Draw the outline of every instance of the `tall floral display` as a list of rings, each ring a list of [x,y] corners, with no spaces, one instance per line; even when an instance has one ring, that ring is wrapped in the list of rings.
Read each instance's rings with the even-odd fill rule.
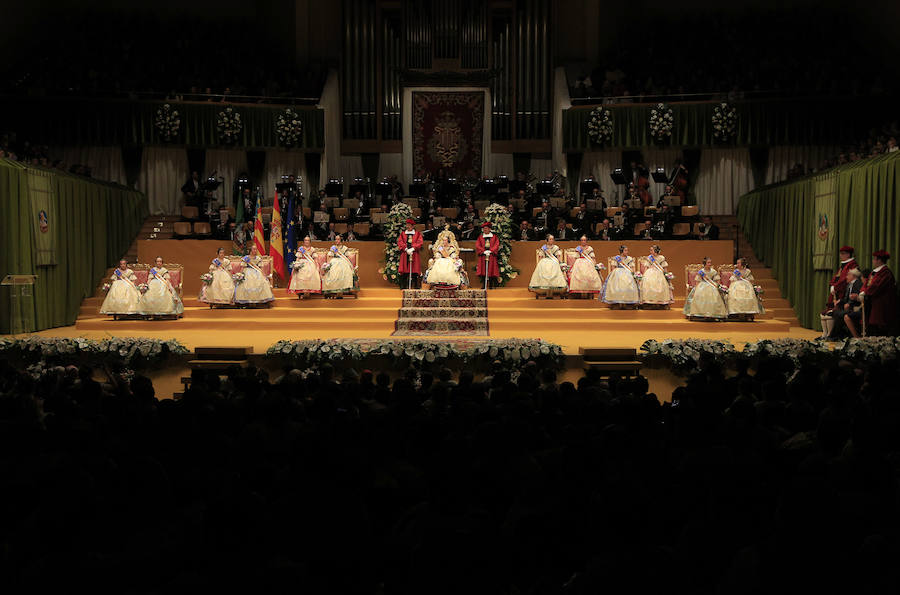
[[[483,219],[491,223],[493,233],[497,234],[500,244],[500,250],[498,260],[500,272],[499,286],[505,285],[508,281],[517,277],[519,271],[511,266],[510,262],[512,229],[512,220],[506,208],[499,204],[493,203],[484,212]]]
[[[231,107],[228,107],[218,113],[217,118],[217,130],[220,141],[227,144],[233,144],[239,139],[243,126],[241,115]]]
[[[275,126],[279,142],[286,147],[291,147],[299,145],[302,135],[302,122],[296,112],[290,108],[286,108],[276,119]]]
[[[673,122],[674,122],[673,111],[669,106],[663,103],[658,103],[653,109],[651,107],[649,123],[650,136],[656,141],[661,142],[668,139],[672,136]]]
[[[588,134],[591,141],[597,144],[603,144],[608,143],[612,140],[613,125],[612,112],[607,108],[601,106],[591,110],[590,119],[587,124]]]
[[[181,121],[179,112],[166,103],[156,111],[155,126],[161,140],[165,142],[171,142],[176,139],[180,131]]]
[[[735,107],[725,102],[714,108],[714,112],[712,118],[713,134],[716,141],[724,142],[733,139],[737,131],[737,111]]]
[[[397,203],[391,209],[388,215],[384,233],[385,239],[385,265],[381,271],[383,279],[399,286],[400,282],[399,268],[400,254],[397,248],[397,242],[399,235],[405,228],[405,221],[413,216],[412,208],[404,203]]]

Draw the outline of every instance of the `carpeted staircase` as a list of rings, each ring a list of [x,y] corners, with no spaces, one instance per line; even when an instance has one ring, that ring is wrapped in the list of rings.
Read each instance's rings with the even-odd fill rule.
[[[402,302],[398,319],[395,324],[394,336],[488,336],[487,301],[487,292],[483,290],[436,290],[403,290]]]

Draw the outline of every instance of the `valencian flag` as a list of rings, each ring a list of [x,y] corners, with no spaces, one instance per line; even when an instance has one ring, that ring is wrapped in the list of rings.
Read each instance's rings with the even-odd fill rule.
[[[270,250],[269,254],[272,258],[273,266],[274,270],[282,280],[285,278],[285,266],[282,233],[282,221],[279,198],[276,191],[274,202],[273,216],[270,227]]]
[[[285,270],[288,274],[292,271],[292,267],[295,256],[296,242],[296,233],[294,213],[294,197],[292,192],[289,201],[288,210],[287,243],[284,254]]]
[[[262,218],[262,213],[260,197],[261,196],[257,195],[256,206],[256,216],[254,228],[254,243],[260,255],[266,255],[265,247],[264,232]]]

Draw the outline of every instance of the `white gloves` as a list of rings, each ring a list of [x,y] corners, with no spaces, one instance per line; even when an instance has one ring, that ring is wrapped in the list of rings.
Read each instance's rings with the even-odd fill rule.
[[[835,291],[833,286],[830,286],[830,292],[833,296],[835,293]]]
[[[489,250],[485,250],[484,252],[484,256],[489,257],[491,255],[491,251]]]
[[[406,253],[407,251],[407,254],[411,255],[415,252],[414,248],[407,248]]]

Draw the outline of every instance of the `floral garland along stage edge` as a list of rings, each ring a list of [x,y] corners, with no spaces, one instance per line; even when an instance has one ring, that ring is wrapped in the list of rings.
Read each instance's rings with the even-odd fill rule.
[[[785,338],[779,339],[768,339],[745,343],[742,350],[738,351],[730,342],[692,339],[682,340],[648,340],[641,347],[640,358],[651,367],[671,367],[674,371],[688,372],[699,368],[701,359],[712,356],[719,364],[730,365],[739,359],[755,361],[765,357],[786,360],[796,367],[805,362],[817,363],[823,366],[837,365],[842,360],[858,365],[897,362],[900,358],[900,338],[890,337],[868,337],[856,339],[849,339],[831,344],[822,340],[809,340]]]
[[[180,116],[178,111],[172,109],[170,105],[166,103],[157,110],[155,122],[156,129],[161,139],[165,142],[170,142],[178,136],[181,124]]]
[[[279,142],[283,145],[288,147],[297,146],[302,138],[302,123],[297,113],[292,108],[287,108],[276,118],[275,127]]]
[[[600,106],[595,108],[591,111],[590,118],[587,125],[588,135],[591,141],[598,144],[602,144],[610,142],[612,138],[613,126],[612,112],[607,108]]]
[[[217,130],[219,139],[226,143],[235,143],[238,139],[242,131],[243,127],[241,115],[231,107],[228,107],[218,113],[217,118]]]
[[[737,109],[732,105],[724,102],[715,107],[712,117],[713,135],[716,140],[721,141],[727,141],[735,137],[737,132]]]
[[[650,136],[655,140],[662,141],[672,136],[673,122],[674,122],[673,111],[667,104],[662,103],[658,103],[651,111],[649,122]]]
[[[385,238],[384,259],[384,267],[379,270],[384,280],[399,286],[401,282],[399,273],[400,253],[396,246],[399,235],[405,228],[405,221],[413,216],[412,208],[404,203],[397,203],[390,209],[384,231]]]
[[[536,339],[505,339],[474,341],[461,341],[459,346],[452,343],[421,340],[370,340],[329,339],[325,340],[279,341],[267,350],[267,356],[281,357],[308,364],[347,359],[358,360],[371,356],[384,356],[407,363],[414,362],[440,363],[450,358],[458,358],[468,362],[483,359],[498,360],[507,365],[520,365],[529,361],[534,361],[549,365],[560,365],[563,355],[561,346]]]
[[[24,339],[0,339],[0,355],[5,358],[22,358],[30,362],[35,362],[48,357],[85,359],[89,362],[99,364],[112,360],[127,364],[139,363],[148,364],[160,362],[170,355],[183,355],[188,353],[188,349],[176,339],[165,340],[127,337],[95,340],[78,337],[74,338],[31,337]]]
[[[512,226],[512,220],[506,208],[498,203],[492,203],[485,211],[483,216],[485,220],[491,222],[491,228],[493,233],[497,234],[500,244],[500,249],[498,259],[498,263],[500,271],[500,278],[497,285],[503,287],[509,280],[514,279],[518,276],[519,270],[510,265]]]

